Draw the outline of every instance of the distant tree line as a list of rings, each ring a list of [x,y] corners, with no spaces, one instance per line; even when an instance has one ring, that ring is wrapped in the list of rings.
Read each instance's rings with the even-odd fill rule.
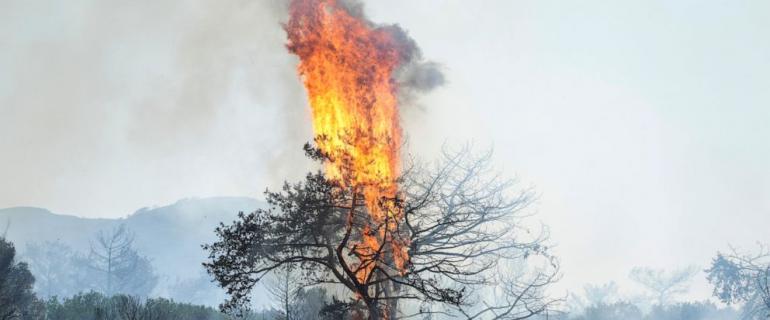
[[[112,230],[99,232],[91,243],[90,250],[86,253],[77,252],[61,242],[29,243],[24,253],[24,259],[28,261],[30,269],[36,278],[36,293],[43,298],[71,296],[80,292],[93,291],[110,296],[118,293],[144,297],[149,295],[158,282],[158,277],[155,273],[150,259],[139,254],[133,245],[134,239],[133,233],[122,224]]]
[[[208,307],[176,302],[165,298],[159,298],[143,299],[135,296],[121,295],[115,295],[110,297],[94,292],[80,294],[61,300],[54,297],[45,302],[45,317],[38,319],[59,320],[228,320],[233,318]],[[254,312],[246,313],[242,320],[266,320],[275,318],[273,312]]]
[[[71,297],[60,299],[54,297],[44,301],[35,299],[30,300],[29,304],[23,306],[14,313],[8,313],[1,319],[38,320],[230,320],[234,318],[209,307],[176,302],[165,298],[157,298],[143,299],[135,296],[121,295],[106,296],[96,292],[77,294]],[[274,311],[264,311],[260,312],[248,312],[238,319],[247,320],[261,320],[276,319],[278,313]]]
[[[676,298],[687,292],[690,280],[700,271],[694,266],[669,271],[644,267],[633,268],[628,277],[643,287],[647,293],[639,295],[624,297],[619,294],[617,285],[613,282],[601,285],[585,285],[582,294],[570,294],[568,312],[553,318],[563,320],[609,320],[616,319],[649,320],[770,320],[770,291],[767,286],[770,281],[770,251],[764,246],[760,246],[759,252],[745,253],[733,248],[725,253],[719,252],[708,269],[704,270],[707,279],[713,286],[713,296],[728,306],[720,306],[708,301],[696,302],[679,302]]]
[[[144,298],[139,296],[126,294],[106,294],[92,291],[83,293],[78,293],[60,298],[53,294],[60,292],[53,282],[67,279],[60,274],[54,262],[59,260],[51,259],[45,269],[48,283],[44,283],[43,291],[53,295],[47,298],[38,298],[33,290],[36,280],[29,268],[27,263],[18,261],[16,249],[12,243],[0,236],[0,320],[228,320],[233,318],[209,307],[176,302],[165,298]],[[125,279],[121,269],[127,261],[133,263],[137,261],[132,258],[135,254],[129,248],[125,230],[120,228],[99,238],[105,240],[102,247],[92,250],[107,250],[107,260],[101,258],[102,266],[110,265],[106,268],[86,270],[102,271],[94,275],[102,275],[108,287],[98,287],[103,289],[116,288],[127,288],[120,282]],[[242,320],[261,320],[276,319],[278,312],[269,310],[261,312],[245,312]],[[56,246],[44,247],[48,253],[47,257],[57,257],[51,253],[64,247]],[[69,251],[60,251],[65,257]],[[108,280],[111,272],[114,279]],[[115,250],[111,256],[109,250]],[[114,258],[113,262],[104,262]],[[82,266],[92,266],[86,263]]]
[[[210,307],[179,302],[166,298],[150,298],[133,294],[114,293],[127,288],[137,288],[125,285],[125,261],[144,261],[132,258],[137,256],[130,248],[130,238],[126,229],[120,227],[108,233],[100,233],[97,247],[91,249],[100,252],[95,264],[84,263],[73,266],[68,264],[78,257],[67,247],[59,243],[50,243],[46,245],[35,245],[32,256],[40,259],[38,269],[44,281],[38,284],[26,262],[19,261],[15,246],[0,236],[0,320],[231,320],[235,318]],[[291,319],[314,320],[334,320],[345,319],[348,304],[329,296],[324,288],[300,288],[290,270],[276,275],[269,290],[280,304],[273,308],[261,311],[243,310],[237,319],[248,320],[287,320]],[[77,286],[62,288],[57,285],[57,281],[82,281],[86,278],[67,279],[73,273],[63,273],[62,269],[78,271],[78,267],[86,268],[83,273],[93,272],[92,276],[101,278],[102,285],[96,285],[102,292],[90,291],[67,294],[72,290],[76,290]],[[200,280],[183,281],[180,290],[200,290]],[[36,296],[33,288],[37,285],[41,294]],[[146,274],[139,279],[147,279]],[[57,262],[64,263],[57,266]]]
[[[738,319],[738,312],[730,308],[721,308],[709,302],[690,302],[676,303],[669,305],[655,305],[649,312],[645,313],[635,304],[628,302],[616,302],[607,304],[602,303],[589,306],[581,314],[574,316],[564,317],[564,319],[577,320],[685,320],[727,320]]]
[[[146,297],[158,292],[178,301],[204,305],[212,305],[224,299],[224,292],[215,285],[201,265],[198,276],[183,278],[172,275],[161,285],[161,276],[156,273],[151,260],[134,248],[134,233],[122,224],[112,229],[99,231],[94,236],[87,251],[80,252],[60,241],[51,241],[28,243],[21,253],[21,259],[28,263],[28,268],[36,278],[34,289],[37,296],[47,299],[53,297],[68,297],[79,293],[92,291],[102,293],[108,296],[116,294],[124,294],[133,296]]]

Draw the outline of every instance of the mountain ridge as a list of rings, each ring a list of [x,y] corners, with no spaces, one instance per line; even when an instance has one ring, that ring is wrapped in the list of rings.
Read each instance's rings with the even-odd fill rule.
[[[0,231],[6,230],[6,238],[14,243],[23,256],[26,245],[51,241],[59,241],[82,253],[87,253],[98,232],[107,231],[124,223],[134,234],[135,240],[134,244],[139,253],[148,257],[152,260],[157,273],[163,277],[192,278],[199,276],[202,270],[201,264],[207,256],[200,245],[216,240],[214,229],[221,222],[228,223],[236,219],[238,212],[249,212],[264,206],[264,202],[250,197],[207,197],[205,198],[185,198],[168,205],[141,208],[125,217],[113,218],[100,218],[80,217],[69,214],[59,214],[42,207],[26,206],[11,207],[0,209]]]

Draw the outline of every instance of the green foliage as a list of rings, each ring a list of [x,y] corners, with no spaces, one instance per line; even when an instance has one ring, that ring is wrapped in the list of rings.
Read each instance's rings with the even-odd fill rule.
[[[627,302],[618,302],[609,304],[599,303],[586,308],[582,315],[567,317],[563,319],[578,320],[688,320],[728,320],[739,319],[738,311],[731,308],[720,308],[709,302],[689,302],[666,305],[655,305],[649,312],[645,314],[634,304]]]
[[[719,308],[712,303],[706,302],[688,302],[671,305],[654,306],[651,312],[645,319],[652,320],[694,320],[717,319],[738,319],[738,315],[736,311],[730,308]]]
[[[629,320],[643,320],[643,315],[639,308],[632,304],[627,302],[616,302],[618,303],[606,304],[599,304],[586,308],[584,316],[576,318],[582,320],[616,320],[620,319]]]
[[[96,292],[82,293],[60,300],[55,297],[49,299],[45,305],[47,320],[230,320],[234,318],[208,307],[176,302],[163,298],[142,299],[133,296],[119,295],[108,297]],[[273,319],[270,312],[255,313],[251,312],[239,319],[252,320]]]
[[[0,237],[0,319],[4,320],[19,319],[32,320],[41,318],[39,302],[36,298],[33,291],[33,287],[35,279],[29,270],[26,263],[16,261],[16,251],[13,244]]]

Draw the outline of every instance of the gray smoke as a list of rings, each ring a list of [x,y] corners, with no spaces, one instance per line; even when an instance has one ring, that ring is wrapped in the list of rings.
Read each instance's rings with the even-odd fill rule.
[[[414,39],[399,24],[385,24],[371,21],[365,14],[365,8],[363,4],[360,0],[343,0],[338,3],[353,16],[366,20],[370,25],[382,28],[388,31],[401,46],[404,57],[404,63],[398,73],[396,79],[399,83],[403,101],[407,103],[412,100],[411,97],[416,93],[426,93],[444,84],[445,78],[440,66],[438,63],[427,60],[423,57],[422,52]]]
[[[301,168],[301,145],[311,137],[304,92],[295,71],[296,60],[284,50],[285,34],[279,25],[286,16],[286,1],[229,0],[210,2],[184,2],[165,0],[143,0],[122,3],[86,0],[56,1],[9,0],[0,2],[0,107],[0,148],[3,159],[0,168],[0,207],[19,205],[46,206],[54,210],[99,215],[126,214],[148,203],[170,203],[182,197],[228,194],[257,196],[276,174],[292,176],[287,168]]]
[[[146,205],[171,203],[182,197],[228,195],[259,196],[266,186],[277,187],[284,179],[295,180],[313,166],[304,159],[301,145],[313,138],[305,91],[296,72],[297,59],[285,50],[286,34],[280,25],[288,19],[288,0],[228,0],[209,2],[183,2],[167,0],[141,0],[123,3],[88,0],[58,1],[0,0],[0,99],[0,150],[3,159],[0,174],[0,207],[24,205],[44,206],[56,211],[93,215],[124,215]],[[409,48],[410,60],[399,73],[405,104],[413,93],[426,91],[444,82],[437,65],[424,60],[417,46],[399,26],[390,26]],[[345,1],[346,8],[363,17],[363,7],[359,1]]]

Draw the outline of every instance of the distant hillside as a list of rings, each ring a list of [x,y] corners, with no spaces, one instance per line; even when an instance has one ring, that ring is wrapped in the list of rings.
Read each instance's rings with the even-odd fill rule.
[[[7,238],[14,243],[23,255],[24,249],[28,243],[58,240],[82,252],[87,252],[98,230],[108,230],[122,223],[126,224],[135,234],[135,248],[142,254],[150,257],[157,272],[167,283],[180,279],[199,277],[201,273],[201,264],[207,256],[200,245],[215,240],[213,230],[221,222],[229,223],[235,219],[239,211],[250,212],[264,204],[252,198],[219,197],[199,199],[185,199],[168,206],[141,209],[125,218],[107,219],[93,219],[53,213],[45,209],[29,207],[19,207],[0,209],[0,233],[8,224]]]

